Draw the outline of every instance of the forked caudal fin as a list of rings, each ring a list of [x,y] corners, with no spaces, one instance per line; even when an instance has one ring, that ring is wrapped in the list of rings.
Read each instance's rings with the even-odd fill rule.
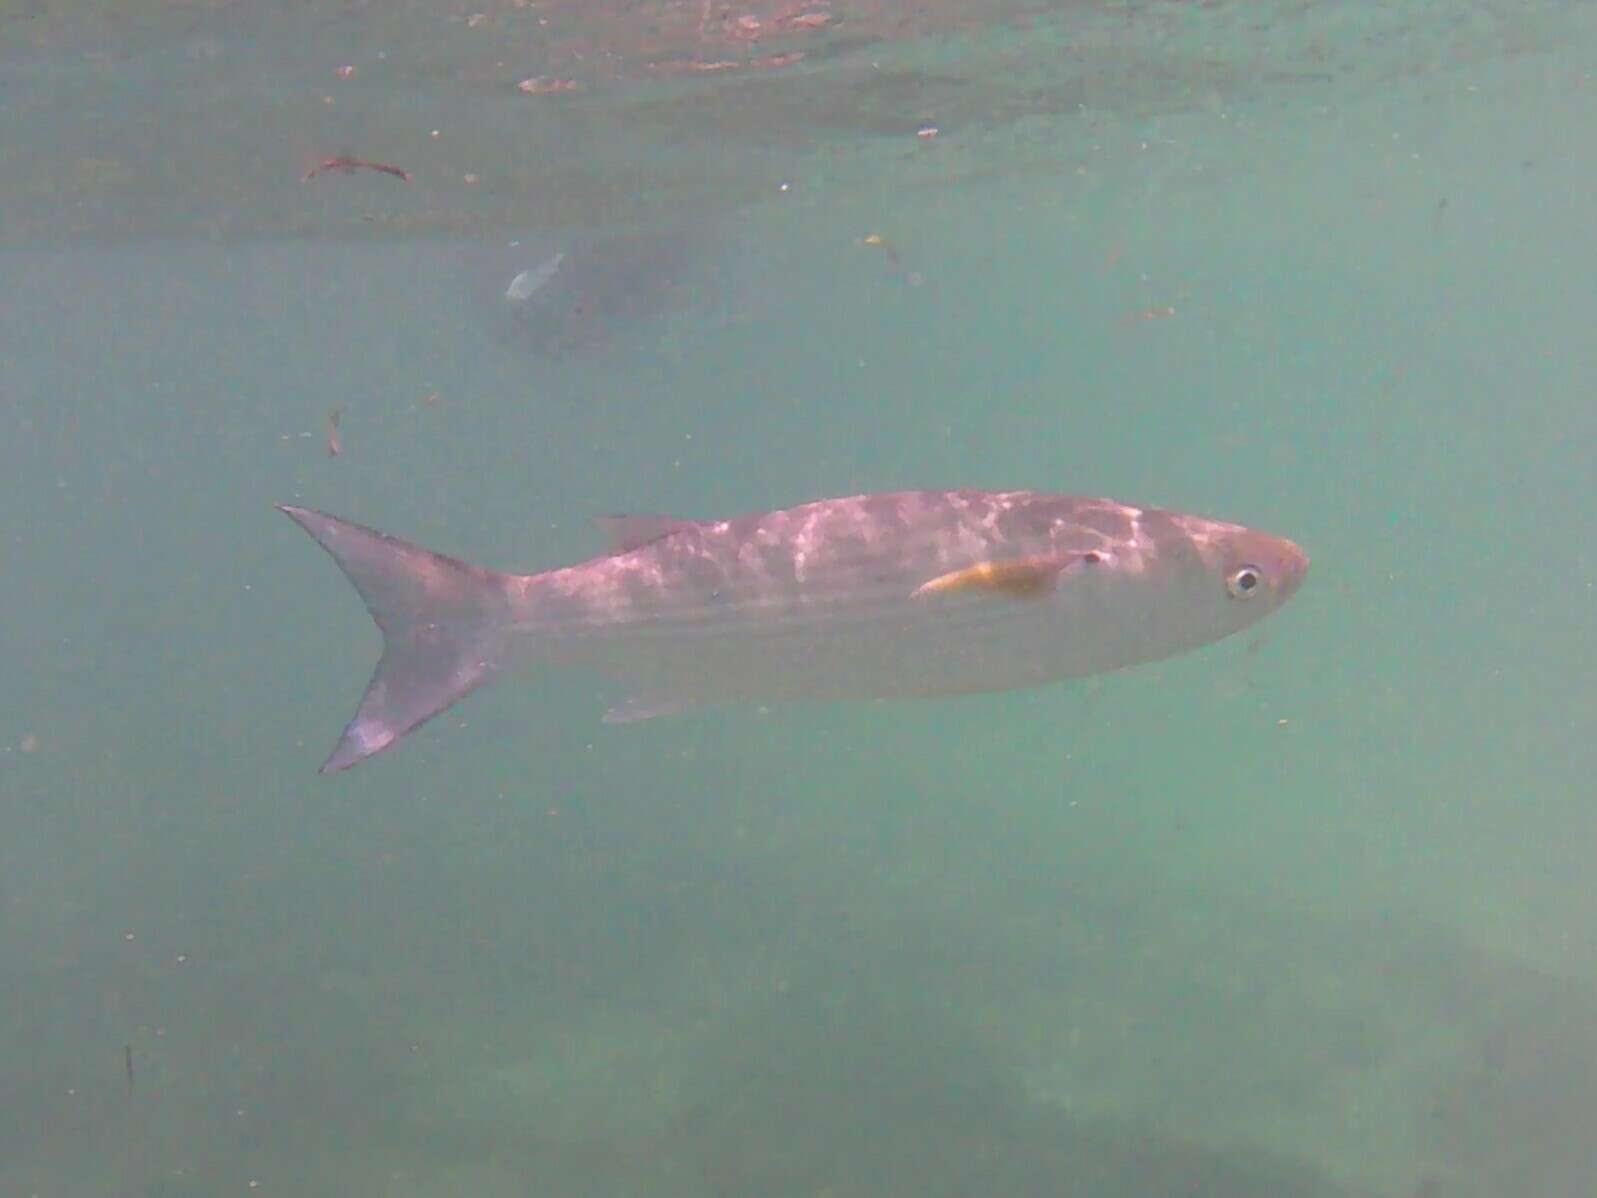
[[[491,679],[500,663],[510,627],[510,586],[515,577],[486,570],[315,511],[280,504],[279,509],[296,521],[331,555],[359,593],[384,637],[383,654],[356,713],[321,769],[323,774],[344,770],[396,743],[406,734]]]

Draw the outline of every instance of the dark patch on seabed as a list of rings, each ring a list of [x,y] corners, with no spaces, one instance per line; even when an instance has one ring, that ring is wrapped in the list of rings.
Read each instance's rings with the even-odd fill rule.
[[[1426,1190],[1423,1198],[1517,1194],[1562,1198],[1587,1198],[1597,1192],[1597,997],[1589,988],[1567,980],[1547,978],[1527,972],[1506,979],[1504,997],[1486,995],[1487,1030],[1476,1051],[1439,1086],[1430,1115],[1439,1148],[1464,1172],[1478,1179],[1472,1188]]]
[[[1066,1198],[1117,1195],[1145,1198],[1312,1198],[1350,1194],[1309,1166],[1261,1151],[1206,1149],[1139,1122],[1079,1121],[1022,1095],[959,1024],[936,1009],[858,982],[835,986],[795,989],[728,1029],[702,1080],[698,1101],[678,1125],[682,1154],[702,1176],[705,1193],[727,1198],[737,1195],[917,1196],[921,1198]]]
[[[632,1198],[1498,1198],[1589,1198],[1597,1166],[1589,1113],[1597,1107],[1597,996],[1591,988],[1481,956],[1442,932],[1379,920],[1330,919],[1123,892],[1098,879],[1067,886],[1053,871],[1005,876],[1001,911],[972,882],[951,888],[945,910],[883,909],[868,885],[703,860],[561,858],[554,843],[482,860],[470,880],[444,891],[430,885],[431,857],[418,855],[391,884],[423,899],[350,908],[337,924],[317,925],[326,897],[308,892],[249,956],[207,984],[215,1037],[175,1034],[137,1044],[140,1091],[129,1100],[107,1056],[105,1103],[128,1111],[132,1156],[120,1193],[166,1198],[213,1192],[258,1165],[279,1193],[317,1193],[352,1169],[376,1179],[402,1167],[417,1179],[488,1167],[497,1182],[481,1192]],[[1415,1075],[1417,1057],[1437,1060],[1430,1085],[1401,1081],[1421,1163],[1410,1183],[1373,1191],[1332,1176],[1323,1161],[1251,1146],[1216,1147],[1183,1134],[1201,1108],[1284,1112],[1304,1128],[1334,1117],[1340,1085],[1373,1096],[1387,1079]],[[620,1051],[594,1122],[551,1129],[500,1072],[551,1053],[567,1027],[580,1045],[595,1014],[604,1028],[636,1028],[688,1049],[664,1068]],[[0,1122],[0,1157],[76,1152],[68,1101],[26,1071],[0,1077],[0,1108],[24,1117]],[[14,970],[7,982],[87,997],[80,1011],[20,1010],[7,1033],[49,1044],[64,1020],[88,1026],[106,961],[43,964],[49,984]],[[166,981],[121,969],[121,1002],[134,1011],[161,1007]],[[531,853],[544,881],[542,918],[523,920],[512,896]],[[1085,1114],[1093,1096],[1131,1080],[1142,1115]],[[312,963],[317,986],[283,1003],[284,962]],[[462,1063],[432,1044],[465,1027],[483,1057]],[[222,892],[213,907],[225,926],[242,919],[252,894]],[[1027,1072],[1039,1059],[1069,1060],[1065,1080],[1040,1086]],[[1067,1025],[1085,1029],[1080,1050],[1060,1048]],[[684,1006],[682,962],[696,962]],[[628,1102],[661,1117],[629,1118]]]

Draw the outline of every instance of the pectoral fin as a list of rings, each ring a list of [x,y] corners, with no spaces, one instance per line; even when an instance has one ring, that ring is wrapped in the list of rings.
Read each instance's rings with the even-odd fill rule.
[[[1022,599],[1039,597],[1051,592],[1057,586],[1061,573],[1070,566],[1095,559],[1096,554],[1051,555],[1000,561],[984,562],[936,577],[918,587],[914,596],[937,594],[986,594]]]

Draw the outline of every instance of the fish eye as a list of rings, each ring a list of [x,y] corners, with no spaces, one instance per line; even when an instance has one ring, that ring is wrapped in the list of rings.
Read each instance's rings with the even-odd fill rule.
[[[1244,564],[1232,571],[1226,579],[1226,587],[1228,594],[1235,598],[1246,599],[1256,593],[1262,581],[1262,573],[1258,567]]]

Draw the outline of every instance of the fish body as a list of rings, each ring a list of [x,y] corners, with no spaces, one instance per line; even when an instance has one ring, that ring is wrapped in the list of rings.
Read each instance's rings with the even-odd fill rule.
[[[535,267],[523,270],[514,276],[505,292],[505,299],[512,301],[525,301],[547,286],[557,273],[565,257],[564,252],[558,252]]]
[[[1307,571],[1307,557],[1292,542],[1237,525],[1109,500],[1031,492],[905,491],[834,499],[717,522],[615,516],[602,521],[615,551],[578,565],[525,576],[483,570],[304,508],[283,508],[331,553],[365,599],[385,638],[384,655],[359,710],[323,770],[341,770],[383,749],[475,688],[511,670],[551,663],[586,665],[622,684],[630,697],[606,718],[624,722],[711,703],[911,697],[1027,688],[1170,656],[1220,639],[1258,621],[1293,595]]]
[[[579,355],[601,349],[682,307],[701,237],[693,229],[673,229],[553,242],[544,237],[518,238],[505,244],[461,246],[456,259],[466,271],[479,315],[504,341],[543,356]]]

